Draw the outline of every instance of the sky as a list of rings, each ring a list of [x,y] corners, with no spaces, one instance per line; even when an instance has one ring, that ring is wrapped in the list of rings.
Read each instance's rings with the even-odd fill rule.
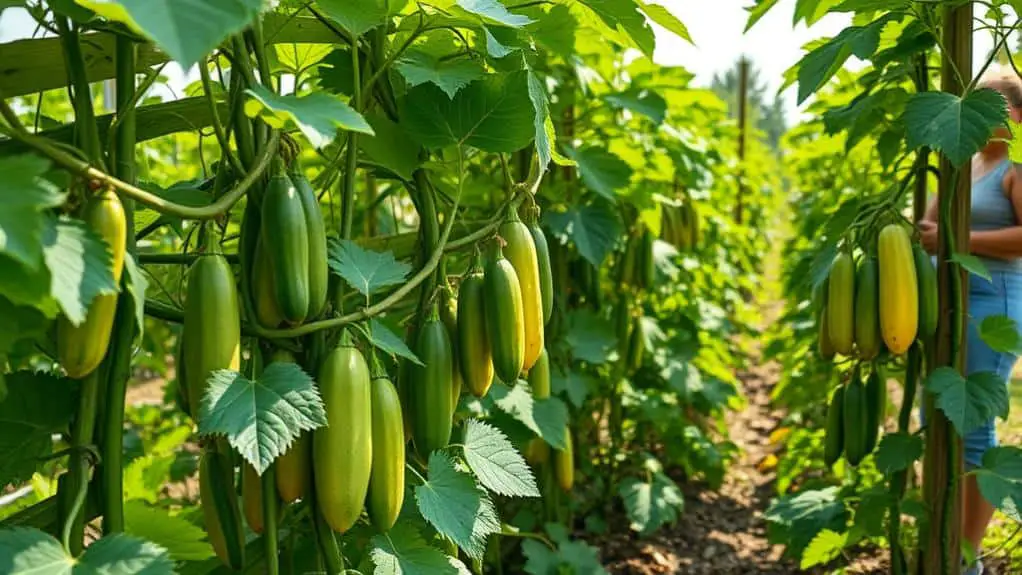
[[[747,33],[743,34],[747,16],[746,6],[753,4],[753,0],[654,0],[667,8],[688,27],[694,46],[655,25],[657,42],[654,60],[662,65],[682,65],[694,73],[696,85],[708,86],[714,74],[726,70],[743,54],[750,58],[771,93],[775,92],[783,81],[783,73],[803,56],[802,46],[815,38],[834,36],[851,22],[847,14],[830,14],[808,28],[803,24],[792,28],[792,18],[796,0],[782,0]],[[35,23],[20,9],[7,9],[0,17],[0,43],[31,36]],[[976,67],[993,44],[987,34],[976,33],[974,49]],[[171,64],[164,71],[174,89],[179,90],[194,77],[186,80],[179,66]],[[791,87],[783,95],[789,121],[799,117],[795,88]],[[858,66],[857,60],[853,56],[847,65]]]

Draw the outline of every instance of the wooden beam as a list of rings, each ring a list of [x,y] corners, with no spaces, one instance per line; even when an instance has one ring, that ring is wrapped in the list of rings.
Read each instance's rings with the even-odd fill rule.
[[[64,59],[59,39],[55,37],[21,40],[0,44],[0,95],[5,98],[21,96],[64,87],[67,83]],[[312,43],[333,43],[338,41],[336,34],[313,17],[289,17],[281,14],[269,13],[263,18],[266,41],[271,44]],[[82,42],[87,71],[87,77],[90,82],[100,82],[114,77],[114,51],[115,37],[113,33],[100,32],[83,35]],[[137,71],[144,72],[153,66],[169,61],[169,57],[152,44],[146,44],[139,47],[137,59]]]

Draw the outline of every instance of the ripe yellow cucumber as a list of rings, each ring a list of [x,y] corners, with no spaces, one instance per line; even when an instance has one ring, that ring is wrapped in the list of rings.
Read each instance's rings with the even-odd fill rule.
[[[532,391],[532,395],[537,399],[546,399],[550,397],[551,391],[551,378],[549,356],[544,346],[537,361],[528,373],[528,382]]]
[[[851,254],[842,252],[835,257],[830,271],[829,282],[827,317],[830,341],[837,353],[848,356],[852,354],[854,341],[853,321],[854,315],[855,291],[855,267]]]
[[[319,386],[329,426],[315,429],[313,440],[313,465],[317,502],[325,520],[335,532],[344,533],[354,525],[360,515],[367,492],[372,465],[372,414],[370,376],[369,369],[361,352],[346,340],[323,358],[319,373]]]
[[[106,354],[115,317],[118,294],[103,294],[95,296],[88,308],[84,322],[76,326],[63,315],[57,321],[57,347],[58,359],[71,378],[82,379],[97,368]],[[126,223],[124,209],[116,193],[109,187],[87,200],[80,217],[88,227],[107,243],[111,257],[111,270],[115,283],[120,285],[126,249]]]
[[[372,469],[369,486],[368,507],[369,516],[374,526],[384,532],[390,529],[395,523],[402,507],[405,484],[405,437],[402,410],[397,391],[391,381],[385,377],[377,377],[372,379],[372,438],[373,446]]]
[[[262,503],[262,482],[254,467],[246,461],[242,461],[243,472],[242,481],[242,500],[245,519],[250,529],[257,534],[263,533],[264,527]]]
[[[293,325],[303,323],[310,309],[309,290],[309,239],[305,211],[299,192],[287,175],[281,171],[270,177],[262,203],[261,220],[261,239],[271,273],[278,307],[286,322]]]
[[[516,381],[524,365],[526,333],[521,289],[515,269],[503,255],[502,249],[497,245],[484,273],[484,298],[486,330],[492,353],[494,367],[496,376],[506,383],[512,383]]]
[[[420,328],[415,352],[424,365],[411,365],[408,383],[408,402],[414,414],[412,418],[412,436],[415,449],[421,459],[426,460],[433,451],[446,447],[450,440],[453,415],[451,396],[453,369],[451,345],[446,326],[439,320],[438,306],[434,305],[429,317]]]
[[[532,234],[524,223],[519,218],[516,211],[512,209],[508,211],[508,219],[500,227],[498,233],[506,243],[503,253],[514,269],[519,281],[524,323],[524,352],[522,369],[529,370],[538,358],[544,343],[544,318],[541,283],[538,258]]]
[[[478,259],[461,283],[459,291],[457,315],[457,331],[459,371],[464,382],[470,392],[477,397],[484,397],[491,386],[494,376],[494,368],[491,347],[486,327],[486,306],[484,294],[484,277]]]
[[[882,229],[878,237],[880,304],[880,324],[884,343],[893,355],[902,355],[907,351],[917,335],[919,315],[917,274],[911,244],[907,233],[903,227],[897,224],[889,224]]]
[[[879,320],[879,285],[878,280],[879,272],[878,263],[874,257],[867,255],[861,261],[858,270],[855,283],[855,317],[854,321],[855,337],[855,342],[860,358],[868,360],[877,356],[881,348],[881,338]]]
[[[188,401],[193,419],[198,421],[199,409],[205,394],[207,381],[213,371],[223,369],[240,370],[240,321],[237,294],[233,272],[210,234],[207,244],[213,252],[197,258],[189,269],[188,276],[183,335],[188,344],[184,348],[184,374],[186,378]]]

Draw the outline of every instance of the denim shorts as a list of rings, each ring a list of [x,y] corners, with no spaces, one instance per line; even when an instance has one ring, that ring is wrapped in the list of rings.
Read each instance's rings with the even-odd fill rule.
[[[1012,353],[995,351],[980,338],[979,327],[986,317],[1002,315],[1009,317],[1022,327],[1022,273],[1014,271],[991,271],[991,281],[975,275],[969,275],[969,294],[966,342],[967,346],[966,373],[995,372],[1007,387],[1009,383],[1018,355]],[[981,466],[983,456],[988,449],[998,445],[995,427],[995,418],[991,418],[988,422],[964,436],[964,461],[968,469]],[[921,421],[925,422],[921,409]]]

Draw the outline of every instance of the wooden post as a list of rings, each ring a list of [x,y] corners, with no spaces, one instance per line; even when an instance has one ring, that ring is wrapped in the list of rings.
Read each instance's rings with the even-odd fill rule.
[[[738,148],[737,152],[738,160],[738,185],[734,216],[736,223],[741,224],[743,220],[744,172],[745,165],[747,130],[747,118],[748,80],[749,62],[743,55],[739,61],[738,106]]]
[[[917,568],[919,573],[927,575],[959,574],[961,565],[961,528],[962,504],[959,484],[963,472],[961,439],[943,412],[935,408],[932,394],[924,393],[927,423],[923,489],[924,499],[930,511],[926,529],[921,533],[921,556]],[[940,212],[938,266],[939,304],[940,315],[936,339],[934,360],[927,370],[932,372],[935,367],[950,366],[962,372],[965,364],[965,343],[957,340],[964,337],[967,308],[968,274],[962,267],[949,261],[948,226],[953,231],[956,251],[968,253],[971,192],[971,163],[966,161],[959,169],[942,156],[940,164]],[[954,71],[955,67],[966,83],[972,78],[972,26],[973,5],[971,1],[957,7],[944,9],[943,42],[946,51],[942,54],[941,90],[961,96],[964,88]]]

